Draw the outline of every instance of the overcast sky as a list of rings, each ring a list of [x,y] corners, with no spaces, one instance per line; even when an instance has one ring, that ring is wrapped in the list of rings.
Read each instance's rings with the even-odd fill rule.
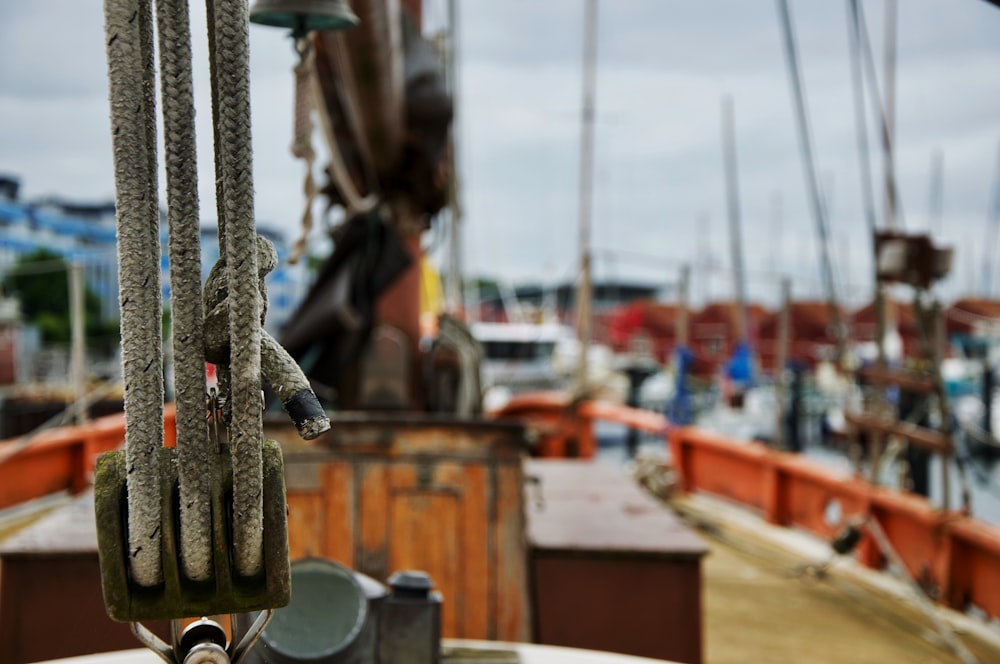
[[[692,264],[692,294],[697,298],[727,298],[733,293],[721,132],[722,98],[733,97],[744,255],[750,297],[773,302],[779,294],[778,274],[791,276],[796,296],[821,295],[816,225],[809,211],[776,4],[773,0],[604,0],[600,3],[592,234],[596,278],[638,279],[664,285],[675,282],[682,263]],[[467,271],[511,280],[551,283],[575,278],[578,243],[580,126],[584,0],[459,0],[459,162],[465,219],[464,260]],[[940,243],[956,247],[956,268],[942,291],[948,296],[982,287],[989,210],[1000,158],[1000,10],[982,0],[903,0],[899,1],[896,136],[902,227],[911,232],[931,228],[932,154],[943,154],[943,221],[933,229]],[[113,198],[102,3],[97,0],[35,0],[0,3],[0,172],[21,176],[23,198],[58,195],[86,202]],[[848,53],[847,0],[790,0],[800,54],[818,171],[827,200],[840,294],[856,301],[870,294],[870,240],[863,213]],[[293,50],[283,31],[252,25],[251,84],[257,214],[260,223],[282,228],[294,240],[301,205],[302,165],[290,156]],[[202,216],[214,220],[209,92],[202,3],[194,2]],[[884,2],[863,1],[881,78]],[[881,212],[881,161],[874,124],[869,126],[878,208]],[[424,0],[427,27],[442,24],[447,0]]]

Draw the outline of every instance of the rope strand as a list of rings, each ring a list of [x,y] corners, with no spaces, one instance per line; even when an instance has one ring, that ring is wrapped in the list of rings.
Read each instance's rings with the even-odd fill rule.
[[[215,61],[218,113],[217,168],[223,179],[225,231],[224,253],[228,270],[232,420],[230,426],[230,441],[233,463],[233,527],[236,571],[243,576],[252,576],[261,571],[263,555],[262,426],[260,315],[261,305],[257,289],[258,276],[255,235],[249,92],[249,54],[248,13],[246,0],[221,3],[216,1],[214,11]]]
[[[204,320],[201,287],[200,230],[190,28],[187,0],[156,0],[159,41],[168,209],[173,358],[175,367],[177,440],[180,502],[180,552],[184,573],[194,581],[210,579],[212,571],[210,488],[207,423],[205,417]]]
[[[159,236],[156,162],[151,0],[105,0],[106,49],[108,59],[112,139],[115,172],[124,401],[126,421],[125,445],[127,474],[129,559],[132,576],[139,585],[152,586],[162,581],[160,550],[160,500],[157,450],[163,446],[163,398],[159,268]]]
[[[298,48],[301,58],[294,70],[295,78],[295,95],[293,140],[291,148],[292,155],[304,162],[306,172],[303,184],[303,192],[305,200],[300,221],[301,233],[288,260],[292,264],[296,264],[307,249],[308,236],[313,226],[312,207],[318,191],[313,174],[315,155],[311,138],[313,130],[311,115],[314,106],[312,76],[314,53],[307,38],[301,38]]]

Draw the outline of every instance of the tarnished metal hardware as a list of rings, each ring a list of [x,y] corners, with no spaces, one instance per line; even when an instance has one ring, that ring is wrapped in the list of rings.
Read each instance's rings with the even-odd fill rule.
[[[838,555],[844,555],[853,551],[861,540],[862,534],[861,524],[852,522],[845,525],[836,535],[831,542],[831,547]]]
[[[394,573],[388,581],[391,591],[382,606],[381,617],[382,628],[379,649],[380,661],[398,664],[429,664],[441,661],[441,594],[433,591],[434,583],[426,572],[415,570],[407,570]]]
[[[193,581],[184,576],[179,556],[179,525],[177,452],[174,448],[160,448],[157,459],[160,478],[163,583],[153,587],[141,587],[130,577],[128,562],[126,467],[125,454],[122,450],[105,453],[98,458],[95,474],[95,514],[98,525],[98,548],[105,603],[109,618],[123,622],[244,613],[286,606],[290,598],[290,575],[288,553],[286,504],[281,449],[275,441],[263,441],[263,572],[253,577],[242,577],[235,570],[230,529],[232,520],[232,472],[228,449],[224,447],[210,457],[212,461],[204,471],[212,474],[211,508],[213,551],[213,576],[206,582]]]
[[[292,29],[295,36],[303,36],[308,32],[314,30],[320,31],[341,30],[356,27],[359,23],[359,19],[352,11],[346,0],[256,0],[249,12],[249,21],[258,24]]]
[[[169,664],[240,664],[257,641],[260,635],[274,614],[274,610],[270,609],[260,613],[239,640],[229,642],[225,631],[221,625],[215,621],[204,617],[190,624],[181,633],[179,620],[171,620],[172,645],[166,644],[155,634],[139,622],[130,623],[133,633],[140,642]],[[237,621],[230,615],[230,623],[233,628]]]
[[[249,664],[296,664],[307,662],[314,664],[374,664],[377,647],[377,616],[372,616],[369,597],[371,593],[365,591],[354,572],[336,562],[321,558],[307,558],[295,561],[292,566],[293,599],[288,606],[276,612],[275,618],[263,633],[258,646],[248,660]]]
[[[177,658],[184,664],[229,664],[230,658],[226,651],[227,637],[224,629],[216,622],[204,617],[186,627],[175,651]]]
[[[441,595],[433,591],[434,583],[424,571],[401,571],[390,577],[389,588],[372,578],[325,558],[308,558],[295,561],[292,566],[293,600],[288,606],[275,612],[275,618],[262,634],[258,644],[248,656],[246,664],[354,664],[438,664],[441,660]]]

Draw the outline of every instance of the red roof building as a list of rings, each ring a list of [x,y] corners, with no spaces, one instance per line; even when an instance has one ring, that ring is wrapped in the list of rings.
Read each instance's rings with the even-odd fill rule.
[[[832,358],[836,345],[829,304],[821,301],[799,301],[789,303],[789,316],[788,346],[786,352],[787,361],[794,361],[802,364],[812,371],[820,360]],[[770,313],[761,321],[756,348],[761,368],[766,372],[774,372],[779,352],[781,315],[781,310]],[[841,311],[842,320],[846,319],[846,315]]]
[[[904,356],[911,357],[920,353],[919,341],[920,337],[914,309],[912,303],[897,301],[889,299],[886,306],[887,319],[893,322],[902,340]],[[849,327],[849,338],[852,343],[875,342],[877,338],[877,312],[874,301],[853,312],[850,318]]]
[[[646,300],[639,300],[619,307],[610,313],[608,320],[608,343],[615,352],[626,352],[630,350],[636,337],[641,336],[649,342],[650,350],[656,359],[663,364],[668,362],[676,347],[677,339],[678,307],[674,305],[659,303]]]
[[[697,376],[708,377],[714,376],[718,371],[731,357],[736,346],[739,342],[739,308],[735,302],[719,302],[708,304],[700,311],[693,314],[690,322],[691,330],[688,344],[696,357],[692,373]],[[749,343],[756,349],[759,325],[770,312],[764,307],[757,304],[748,304],[747,309],[748,325],[747,334]]]

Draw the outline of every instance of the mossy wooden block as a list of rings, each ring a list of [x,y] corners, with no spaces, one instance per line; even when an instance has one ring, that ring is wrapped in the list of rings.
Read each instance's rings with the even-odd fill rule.
[[[127,520],[128,511],[125,452],[120,450],[106,453],[99,457],[95,473],[95,516],[97,524],[99,558],[106,609],[113,620],[125,622],[250,612],[285,606],[290,600],[290,569],[288,555],[286,498],[280,445],[273,441],[264,441],[262,449],[264,518],[263,541],[263,571],[254,577],[241,577],[232,565],[231,521],[232,507],[232,471],[229,455],[224,452],[215,456],[206,471],[212,475],[211,509],[213,548],[213,577],[199,583],[184,576],[179,557],[179,496],[176,448],[161,448],[157,457],[160,478],[162,583],[151,587],[139,586],[129,576]]]

